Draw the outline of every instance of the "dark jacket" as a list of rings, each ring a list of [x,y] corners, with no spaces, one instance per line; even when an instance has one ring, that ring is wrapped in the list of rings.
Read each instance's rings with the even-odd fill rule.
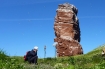
[[[29,59],[33,57],[37,56],[37,50],[36,52],[33,50],[29,51],[29,53],[27,55],[28,60]]]

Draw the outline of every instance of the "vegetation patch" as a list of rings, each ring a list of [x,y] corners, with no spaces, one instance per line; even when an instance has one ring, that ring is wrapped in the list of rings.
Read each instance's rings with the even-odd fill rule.
[[[27,63],[29,62],[24,62],[23,57],[24,56],[13,56],[11,57],[6,54],[1,48],[0,51],[0,69],[105,69],[105,56],[102,56],[101,54],[102,50],[105,46],[105,45],[100,47],[99,47],[88,53],[87,54],[74,56],[68,57],[64,57],[52,58],[50,57],[42,59],[39,58],[38,61],[38,65],[32,64]]]

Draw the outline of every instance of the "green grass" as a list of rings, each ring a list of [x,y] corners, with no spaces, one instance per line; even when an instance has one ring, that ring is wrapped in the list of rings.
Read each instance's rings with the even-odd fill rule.
[[[74,56],[68,57],[51,58],[49,57],[50,58],[40,59],[39,57],[38,61],[38,65],[30,64],[28,62],[24,62],[23,57],[24,56],[13,56],[11,57],[7,55],[4,51],[0,49],[0,69],[105,69],[105,55],[103,58],[101,55],[102,50],[105,46],[104,44],[103,46],[99,46],[99,47],[91,51],[86,54]]]

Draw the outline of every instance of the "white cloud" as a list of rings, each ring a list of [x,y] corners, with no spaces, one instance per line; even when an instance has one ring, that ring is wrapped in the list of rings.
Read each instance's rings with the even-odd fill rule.
[[[52,2],[61,2],[61,1],[65,1],[65,0],[38,0],[36,1],[36,0],[26,0],[26,1],[23,0],[23,1],[22,0],[17,0],[17,1],[13,0],[12,2],[9,0],[5,2],[5,1],[2,2],[2,6],[7,6],[8,5],[8,6],[13,6],[13,5],[28,5],[28,4],[38,4],[38,3],[52,3]],[[67,0],[66,1],[67,1]]]
[[[58,43],[59,42],[54,42],[53,46],[56,46]]]
[[[105,16],[79,16],[81,17],[77,17],[80,18],[105,18]]]
[[[39,19],[0,19],[0,21],[32,21],[45,20],[54,20],[54,18],[41,18]]]

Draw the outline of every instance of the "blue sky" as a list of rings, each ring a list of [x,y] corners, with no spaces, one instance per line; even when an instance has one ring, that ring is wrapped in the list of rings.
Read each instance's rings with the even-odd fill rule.
[[[34,46],[38,46],[39,47],[38,54],[39,58],[43,58],[44,56],[44,48],[45,44],[47,48],[46,51],[46,57],[54,57],[55,55],[55,49],[53,46],[55,36],[53,26],[54,28],[54,18],[56,14],[56,9],[57,9],[59,4],[64,4],[62,3],[68,2],[71,4],[75,5],[78,9],[78,11],[79,11],[77,16],[79,20],[80,24],[81,36],[81,40],[80,44],[82,45],[84,53],[86,53],[96,48],[101,45],[105,44],[105,29],[104,31],[105,25],[105,8],[104,10],[105,4],[105,0],[0,0],[0,48],[4,50],[8,54],[11,56],[23,56],[26,52],[27,51],[33,49]]]

